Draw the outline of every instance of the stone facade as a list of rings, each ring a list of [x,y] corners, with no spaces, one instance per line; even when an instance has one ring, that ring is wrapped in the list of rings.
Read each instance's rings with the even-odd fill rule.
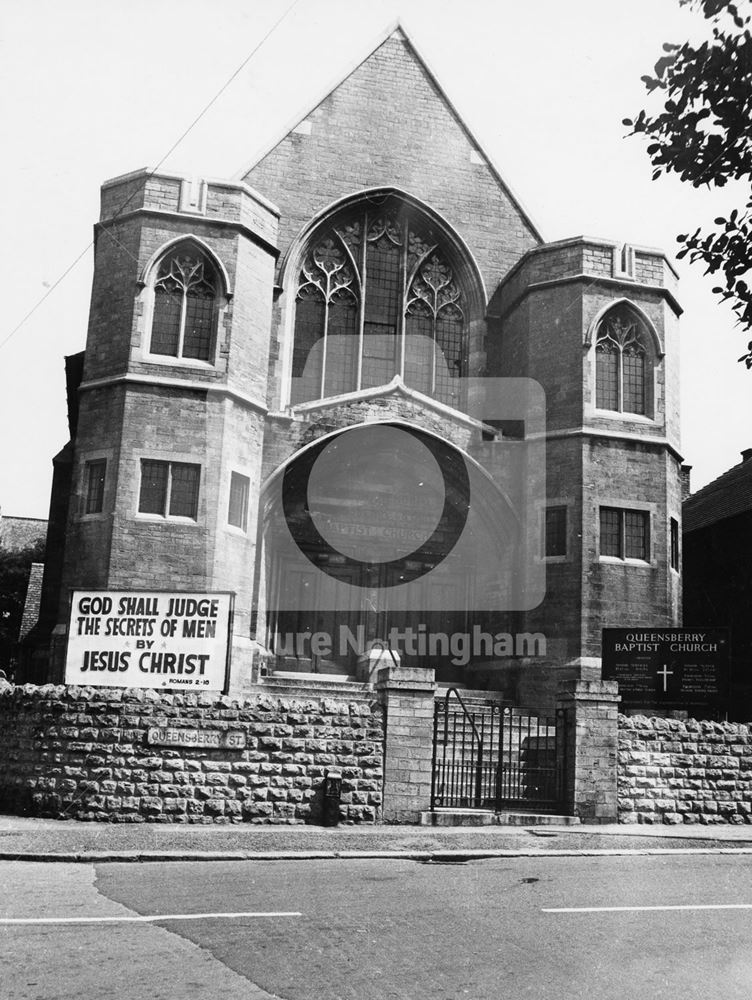
[[[175,694],[129,689],[108,690],[47,685],[15,687],[0,681],[0,811],[70,819],[119,822],[204,823],[321,823],[323,783],[327,770],[337,767],[342,775],[340,818],[345,823],[375,822],[382,814],[384,714],[373,696],[341,698],[260,696],[241,702],[208,694]],[[242,750],[147,744],[147,732],[156,727],[210,732],[243,732],[247,744]]]
[[[634,249],[631,270],[625,272],[617,247],[603,240],[580,238],[534,248],[503,280],[489,307],[489,369],[537,380],[545,390],[547,405],[547,494],[551,502],[565,505],[575,529],[565,558],[548,563],[546,600],[528,618],[529,625],[556,635],[559,658],[585,667],[599,662],[602,628],[679,622],[681,603],[680,574],[668,566],[669,527],[671,519],[681,522],[678,385],[677,275],[659,252]],[[646,317],[655,333],[651,415],[606,412],[596,407],[594,338],[603,311],[625,300]],[[602,506],[625,506],[646,512],[650,523],[651,557],[642,564],[601,558],[598,513]],[[535,668],[526,679],[527,685],[535,684]],[[581,608],[581,614],[571,614],[571,607]]]
[[[738,723],[619,716],[619,756],[618,775],[619,821],[623,823],[682,824],[752,823],[752,725]]]
[[[669,564],[669,523],[680,518],[676,275],[662,252],[585,237],[547,244],[464,123],[404,31],[398,28],[235,182],[200,181],[141,171],[103,185],[86,352],[69,370],[71,442],[58,456],[51,511],[50,556],[45,571],[39,638],[52,652],[47,667],[24,679],[61,681],[70,589],[218,590],[235,593],[230,691],[249,698],[274,669],[354,676],[357,656],[317,662],[310,654],[283,658],[275,644],[284,626],[310,632],[363,623],[367,639],[384,641],[391,623],[469,633],[477,625],[490,632],[543,635],[547,649],[529,655],[485,653],[462,665],[399,649],[405,667],[435,670],[439,682],[494,688],[515,704],[550,715],[560,680],[599,680],[600,629],[608,626],[677,625],[680,605],[680,576]],[[427,434],[489,487],[482,507],[490,541],[509,543],[492,583],[502,590],[507,576],[522,594],[533,569],[545,573],[545,598],[479,610],[468,595],[493,591],[468,558],[462,582],[440,572],[426,587],[452,592],[432,620],[408,603],[379,606],[378,586],[357,579],[342,606],[287,607],[275,620],[275,601],[293,575],[268,526],[280,509],[279,483],[324,441],[378,423]],[[448,333],[433,313],[432,341],[453,360],[446,379],[534,379],[545,394],[545,434],[477,407],[483,388],[443,403],[435,386],[417,392],[407,363],[406,328],[427,321],[425,274],[421,312],[413,314],[415,277],[427,261],[442,275],[435,299],[457,292],[461,317]],[[304,274],[319,247],[348,277],[348,294],[358,302],[358,378],[341,392],[292,403],[292,375],[330,335],[303,324]],[[199,360],[152,350],[154,304],[160,264],[181,244],[216,270],[212,349]],[[625,307],[643,333],[646,412],[595,406],[597,326],[612,307]],[[192,464],[201,471],[195,513],[178,518],[141,507],[143,472],[145,464]],[[645,515],[648,547],[644,558],[603,557],[599,517],[603,507]],[[301,587],[330,586],[317,569],[342,557],[321,547],[296,575]],[[546,508],[565,509],[563,551],[545,552]],[[239,474],[248,484],[246,524],[229,523],[231,483]],[[106,475],[99,509],[87,510],[87,468],[105,461]],[[401,348],[386,359],[365,350],[370,328],[387,329]],[[382,240],[399,249],[401,271],[389,272],[380,247],[368,279],[368,244]],[[527,504],[527,482],[546,473],[547,488],[535,504]],[[336,296],[321,303],[325,323],[344,323]],[[425,561],[425,577],[448,554],[431,548]],[[535,468],[535,445],[545,438],[547,458]],[[492,550],[477,533],[474,551]],[[354,212],[363,212],[354,238]],[[505,394],[495,383],[493,404]],[[395,485],[382,481],[382,497]]]

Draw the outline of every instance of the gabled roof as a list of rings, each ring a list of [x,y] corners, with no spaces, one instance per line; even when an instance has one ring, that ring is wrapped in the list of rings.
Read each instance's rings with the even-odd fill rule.
[[[745,452],[745,460],[730,469],[715,480],[687,498],[683,505],[683,529],[685,533],[697,530],[731,517],[752,510],[752,454]]]
[[[400,37],[409,48],[416,59],[451,112],[459,126],[485,160],[491,172],[521,215],[537,239],[544,242],[540,231],[519,198],[510,187],[491,158],[460,115],[425,58],[419,51],[400,20],[389,25],[368,48],[367,52],[355,61],[313,101],[306,104],[304,112],[297,114],[273,140],[265,146],[253,157],[252,161],[235,174],[235,179],[241,180],[277,146],[339,87],[392,36]]]

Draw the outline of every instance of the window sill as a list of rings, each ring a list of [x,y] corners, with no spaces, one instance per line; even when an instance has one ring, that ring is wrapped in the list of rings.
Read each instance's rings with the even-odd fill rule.
[[[199,523],[197,519],[175,515],[163,515],[141,512],[136,512],[135,519],[140,522],[199,527]]]
[[[238,526],[234,525],[228,523],[224,526],[226,531],[230,534],[241,538],[246,539],[249,537],[247,528],[242,528]]]
[[[212,371],[216,370],[216,365],[214,361],[206,361],[199,359],[144,353],[139,360],[145,363],[157,365],[165,365],[170,367],[193,368],[203,371]]]
[[[635,424],[656,425],[657,421],[655,417],[625,411],[609,410],[594,408],[593,413],[595,417],[611,420],[624,420]]]
[[[653,563],[645,560],[633,558],[625,558],[603,555],[599,555],[599,562],[606,564],[615,565],[628,566],[638,568],[649,569],[653,569]]]

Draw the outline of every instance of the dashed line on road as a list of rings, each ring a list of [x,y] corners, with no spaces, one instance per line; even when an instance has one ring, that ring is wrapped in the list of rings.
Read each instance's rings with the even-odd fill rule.
[[[61,917],[27,918],[0,918],[0,926],[17,925],[82,924],[117,923],[143,923],[169,921],[183,921],[207,919],[275,918],[282,917],[302,917],[302,912],[270,911],[249,911],[247,912],[223,912],[184,914],[166,914],[123,916]]]
[[[741,903],[739,904],[695,904],[624,906],[598,907],[542,908],[542,912],[558,914],[599,913],[678,911],[727,910],[745,910],[752,909],[752,903]]]

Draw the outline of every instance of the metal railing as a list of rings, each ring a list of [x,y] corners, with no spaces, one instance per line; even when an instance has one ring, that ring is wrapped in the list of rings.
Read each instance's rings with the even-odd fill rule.
[[[552,811],[558,809],[561,799],[560,769],[557,765],[556,721],[537,717],[533,712],[489,702],[468,707],[455,687],[435,703],[433,766],[431,808],[472,808],[500,810],[507,808]]]

